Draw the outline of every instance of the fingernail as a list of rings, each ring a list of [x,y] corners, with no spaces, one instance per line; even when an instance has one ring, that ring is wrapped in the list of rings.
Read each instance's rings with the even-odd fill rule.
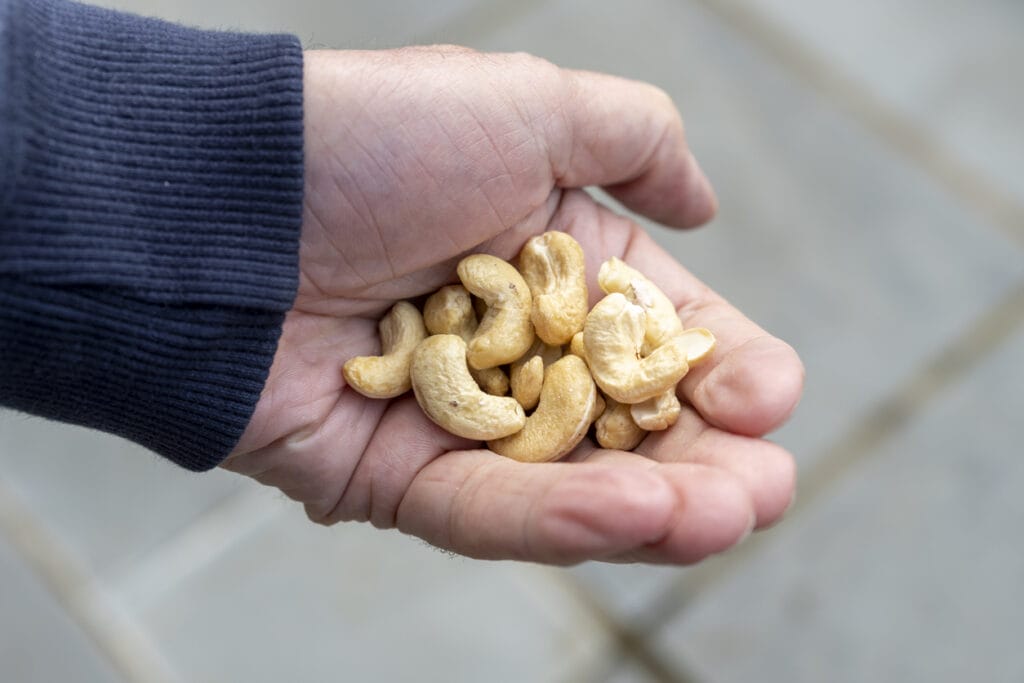
[[[718,207],[717,196],[709,179],[691,152],[690,157],[690,168],[691,178],[688,202],[688,223],[692,225],[698,225],[708,221],[716,214]]]

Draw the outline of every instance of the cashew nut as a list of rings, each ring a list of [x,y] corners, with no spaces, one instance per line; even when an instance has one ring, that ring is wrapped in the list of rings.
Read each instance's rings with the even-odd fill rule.
[[[538,404],[544,376],[544,366],[542,357],[534,355],[527,358],[525,362],[521,364],[517,361],[510,370],[510,384],[512,395],[526,410],[531,410]]]
[[[468,291],[460,285],[450,285],[441,288],[427,299],[424,305],[423,314],[424,323],[428,332],[432,334],[456,334],[468,342],[476,330],[477,324],[475,315],[472,308],[471,297]]]
[[[547,368],[538,406],[531,416],[527,418],[525,427],[519,432],[510,436],[488,442],[489,448],[499,454],[522,462],[543,462],[559,459],[574,449],[584,437],[590,425],[597,396],[596,388],[584,362],[575,355],[567,355]]]
[[[607,404],[601,392],[597,392],[595,403],[589,419],[590,423],[594,423],[605,411],[607,407]]]
[[[471,297],[475,314],[478,321],[483,319],[486,314],[488,308],[486,303],[482,298],[475,296]]]
[[[362,356],[349,359],[343,366],[343,374],[347,384],[364,396],[381,399],[394,397],[406,392],[411,387],[410,370],[414,348],[428,335],[422,317],[416,307],[403,301],[395,304],[378,324],[382,350],[382,356]]]
[[[510,367],[509,378],[512,394],[526,410],[531,410],[538,402],[543,382],[545,368],[562,357],[561,347],[549,345],[538,339],[524,357],[513,362]]]
[[[597,278],[606,295],[589,313],[583,249],[566,233],[550,232],[527,241],[517,259],[522,275],[512,264],[485,254],[464,257],[457,267],[461,285],[445,286],[426,299],[422,315],[408,302],[397,303],[379,323],[382,355],[352,358],[343,367],[345,379],[356,391],[374,398],[392,398],[412,388],[419,405],[431,420],[454,435],[485,442],[497,453],[526,463],[556,460],[574,450],[594,423],[597,442],[605,448],[633,450],[650,430],[666,429],[677,421],[682,411],[675,387],[691,366],[711,356],[716,338],[705,328],[685,329],[670,299],[643,275],[615,257],[603,264]]]
[[[683,326],[675,307],[665,294],[645,276],[628,265],[620,259],[613,257],[600,266],[598,281],[602,290],[607,293],[617,292],[623,294],[631,303],[641,306],[647,313],[644,345],[642,349],[643,355],[648,355],[656,348],[666,343],[668,339],[682,332]]]
[[[647,432],[636,424],[631,416],[631,405],[619,403],[606,396],[607,407],[596,421],[595,428],[595,433],[598,443],[604,448],[624,450],[633,450],[645,437]]]
[[[673,387],[660,395],[629,407],[630,414],[636,425],[642,429],[650,431],[657,431],[664,430],[673,425],[679,418],[681,411],[681,405]]]
[[[679,335],[680,341],[686,351],[687,362],[691,367],[702,361],[710,355],[716,345],[716,340],[713,334],[705,328],[687,328]]]
[[[570,353],[578,356],[586,362],[586,354],[583,342],[583,333],[582,330],[576,333],[571,339],[569,346]]]
[[[514,398],[493,396],[482,391],[470,375],[466,359],[467,345],[460,336],[447,334],[429,336],[417,346],[412,358],[411,374],[412,386],[418,403],[431,420],[452,434],[475,440],[497,439],[519,432],[526,423],[525,411]]]
[[[458,275],[464,286],[473,294],[485,300],[488,308],[468,346],[468,359],[470,366],[479,369],[510,363],[523,355],[533,343],[534,331],[530,319],[532,300],[529,288],[517,270],[508,263],[496,257],[484,254],[474,254],[463,259],[458,266]]]
[[[441,288],[425,301],[423,316],[427,331],[431,334],[456,334],[468,343],[472,338],[477,328],[477,321],[469,292],[460,285],[452,285]],[[503,396],[507,394],[509,389],[509,380],[501,368],[496,367],[479,370],[470,367],[470,373],[483,390],[492,395]]]
[[[686,344],[681,337],[672,337],[645,357],[641,357],[641,348],[644,340],[646,315],[643,308],[629,302],[623,294],[615,292],[608,295],[597,304],[587,317],[583,339],[587,361],[594,379],[606,395],[621,403],[638,403],[670,390],[688,371]]]
[[[677,421],[681,413],[681,405],[673,388],[658,396],[630,406],[630,414],[637,425],[644,430],[653,431],[665,430]],[[675,338],[684,346],[688,365],[691,367],[708,356],[715,345],[715,339],[711,332],[703,328],[688,328]]]
[[[552,345],[562,345],[568,342],[575,333],[581,330],[587,314],[588,304],[588,294],[585,275],[585,258],[582,248],[576,240],[564,232],[549,231],[530,239],[522,249],[519,258],[519,268],[531,291],[533,302],[531,317],[538,336],[546,343]]]

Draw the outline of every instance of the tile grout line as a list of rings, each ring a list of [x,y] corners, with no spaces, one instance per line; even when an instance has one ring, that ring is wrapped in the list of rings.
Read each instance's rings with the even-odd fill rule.
[[[946,389],[964,379],[976,365],[1009,340],[1014,333],[1024,328],[1024,281],[1021,281],[1001,300],[981,315],[959,336],[924,363],[904,382],[855,423],[816,459],[816,464],[801,479],[798,497],[786,518],[805,514],[853,468],[875,452]],[[632,626],[638,632],[650,637],[708,589],[745,565],[768,541],[766,536],[755,535],[727,554],[707,561],[691,570],[655,602],[651,614]]]
[[[0,479],[0,531],[50,593],[63,610],[93,644],[98,652],[124,680],[134,683],[180,683],[181,679],[153,641],[148,637],[148,633],[95,578],[73,551],[56,536],[4,482]]]
[[[722,23],[731,27],[754,46],[761,49],[787,70],[803,80],[811,89],[830,102],[929,175],[956,198],[979,214],[1020,246],[1024,247],[1024,205],[981,170],[975,169],[912,120],[884,102],[871,88],[845,73],[813,48],[742,0],[689,0],[710,12]]]
[[[650,678],[659,683],[695,683],[696,679],[669,662],[646,643],[645,632],[638,630],[616,618],[596,595],[582,584],[580,580],[563,571],[548,567],[544,567],[555,583],[559,584],[568,595],[598,622],[603,630],[611,636],[616,645],[616,652],[636,663]]]

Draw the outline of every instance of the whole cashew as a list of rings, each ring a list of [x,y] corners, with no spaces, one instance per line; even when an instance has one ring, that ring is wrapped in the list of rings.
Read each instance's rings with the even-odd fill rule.
[[[606,395],[621,403],[639,403],[672,389],[688,370],[686,347],[680,336],[672,337],[645,357],[641,357],[641,348],[644,340],[646,316],[643,307],[630,303],[622,293],[611,293],[599,302],[589,314],[585,323],[583,340],[588,364],[595,380]]]
[[[466,359],[466,344],[460,336],[446,334],[429,336],[417,346],[413,354],[411,370],[412,387],[419,405],[431,420],[452,434],[475,440],[497,439],[519,432],[526,423],[525,411],[514,398],[493,396],[482,391],[470,375]]]
[[[416,307],[404,301],[395,304],[379,323],[378,328],[381,340],[382,356],[362,356],[349,359],[343,366],[343,374],[347,384],[364,396],[372,398],[392,398],[408,391],[411,385],[410,368],[414,349],[427,335],[422,317]]]
[[[536,406],[539,399],[544,377],[544,369],[562,357],[561,347],[549,345],[538,339],[523,357],[510,364],[509,381],[513,397],[518,400],[525,410],[530,410]]]
[[[460,285],[452,285],[441,288],[425,301],[423,316],[427,331],[431,334],[456,334],[468,343],[472,338],[477,328],[477,320],[469,292]],[[470,368],[470,373],[483,390],[492,395],[503,396],[507,394],[509,389],[509,380],[501,368],[496,367],[479,370]]]
[[[631,416],[631,405],[619,403],[606,396],[607,407],[596,421],[595,428],[595,433],[598,443],[604,448],[624,450],[632,450],[643,440],[647,432],[636,424]]]
[[[591,422],[597,397],[596,387],[583,361],[575,355],[567,355],[547,368],[538,406],[520,432],[504,438],[488,441],[488,447],[498,454],[523,462],[544,462],[558,459],[573,450],[585,436]]]
[[[664,430],[673,425],[678,419],[681,413],[681,405],[673,388],[655,397],[629,407],[629,412],[636,425],[642,429],[650,431],[657,431]]]
[[[531,317],[538,336],[549,345],[562,345],[567,343],[575,333],[581,330],[587,314],[588,304],[588,294],[585,275],[585,258],[582,248],[576,240],[564,232],[549,231],[530,239],[519,254],[519,268],[531,291],[533,302]]]
[[[486,301],[488,308],[468,346],[468,358],[470,366],[479,369],[493,367],[512,362],[520,357],[529,349],[534,339],[534,331],[530,319],[532,300],[529,288],[517,270],[510,264],[496,257],[484,254],[475,254],[462,259],[458,266],[458,276],[467,290]]]
[[[600,266],[598,277],[599,286],[606,293],[617,292],[623,294],[631,303],[641,306],[647,315],[644,345],[641,351],[644,355],[648,355],[656,348],[664,344],[672,337],[683,331],[683,326],[675,307],[665,294],[645,276],[628,265],[620,259],[613,257]]]

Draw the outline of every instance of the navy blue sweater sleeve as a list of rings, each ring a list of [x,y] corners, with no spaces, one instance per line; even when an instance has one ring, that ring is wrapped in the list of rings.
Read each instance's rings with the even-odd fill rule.
[[[295,37],[201,31],[60,0],[0,0],[0,404],[49,418],[92,427],[129,438],[189,469],[202,470],[216,466],[233,448],[250,418],[272,362],[284,315],[295,296],[302,197],[302,51]]]

